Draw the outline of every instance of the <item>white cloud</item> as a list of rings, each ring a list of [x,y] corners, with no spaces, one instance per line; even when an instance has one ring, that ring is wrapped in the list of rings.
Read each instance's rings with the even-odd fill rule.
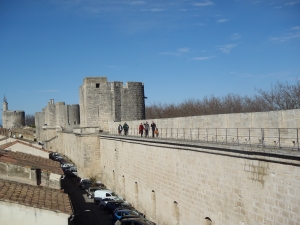
[[[211,1],[209,0],[205,0],[207,1],[197,2],[192,3],[193,6],[202,7],[214,5],[215,4]]]
[[[217,50],[218,49],[224,53],[228,54],[232,51],[231,50],[237,46],[237,44],[226,44],[228,45],[217,46]]]
[[[151,12],[160,12],[165,11],[165,9],[159,8],[153,8],[148,10]]]
[[[191,59],[194,60],[199,61],[206,60],[213,58],[213,57],[210,56],[207,56],[203,57],[195,57]]]
[[[293,2],[289,2],[283,5],[289,6],[293,6],[300,3],[300,1],[291,1]]]
[[[189,48],[185,47],[184,48],[180,48],[173,52],[166,52],[158,53],[164,55],[180,56],[183,54],[188,53],[191,51]]]
[[[147,3],[144,1],[131,1],[130,4],[133,5],[144,5]]]
[[[300,26],[296,26],[296,27],[291,28],[288,33],[285,34],[279,37],[270,37],[269,40],[273,42],[284,42],[289,41],[296,38],[300,38]]]
[[[239,33],[234,33],[231,37],[232,40],[237,40],[241,38],[241,35],[237,34]]]
[[[219,23],[224,23],[228,21],[228,19],[220,19],[216,21]]]
[[[186,47],[185,48],[181,48],[176,51],[183,53],[186,53],[190,52],[190,49]]]

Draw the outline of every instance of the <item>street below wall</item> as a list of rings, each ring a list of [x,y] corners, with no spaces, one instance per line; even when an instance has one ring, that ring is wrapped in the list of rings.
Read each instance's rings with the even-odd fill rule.
[[[69,221],[69,225],[112,225],[112,216],[105,214],[103,210],[99,209],[98,205],[95,204],[93,200],[88,198],[85,190],[81,190],[78,185],[80,179],[74,178],[66,178],[61,180],[61,186],[65,193],[69,195],[73,209],[75,215],[73,220]]]

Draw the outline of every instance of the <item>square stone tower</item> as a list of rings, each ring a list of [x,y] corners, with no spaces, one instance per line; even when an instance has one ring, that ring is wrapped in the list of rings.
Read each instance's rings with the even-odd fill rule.
[[[99,127],[104,130],[106,130],[108,126],[108,121],[116,121],[137,120],[146,118],[145,117],[144,85],[140,82],[128,82],[124,87],[122,82],[107,82],[107,77],[85,77],[83,83],[79,90],[80,100],[80,109],[81,127]]]

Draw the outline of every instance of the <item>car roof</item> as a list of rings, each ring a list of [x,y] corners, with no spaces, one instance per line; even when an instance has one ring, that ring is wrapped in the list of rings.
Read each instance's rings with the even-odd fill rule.
[[[113,192],[113,191],[105,189],[101,189],[97,190],[98,193],[101,192],[108,193],[106,192],[111,193]]]
[[[131,213],[129,212],[138,213],[136,214],[141,215],[134,209],[122,208],[118,208],[113,212],[117,213],[115,212],[126,212]]]
[[[102,190],[101,187],[93,186],[94,187],[89,187],[89,189],[91,189]]]
[[[136,218],[125,218],[121,219],[122,223],[124,221],[126,221],[138,222],[144,225],[154,225],[156,224],[142,217],[138,217]]]

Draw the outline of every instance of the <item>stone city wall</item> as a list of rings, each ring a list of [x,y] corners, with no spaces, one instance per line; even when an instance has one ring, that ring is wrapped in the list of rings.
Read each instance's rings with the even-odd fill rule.
[[[78,171],[78,175],[81,177],[92,177],[94,176],[99,178],[100,152],[100,147],[99,140],[98,136],[94,134],[88,135],[77,135],[70,133],[57,132],[57,138],[55,138],[50,141],[45,143],[45,149],[55,152],[58,152],[68,157],[77,167]]]
[[[124,197],[149,218],[159,225],[180,224],[205,224],[204,218],[208,217],[212,220],[214,225],[238,224],[249,225],[266,224],[270,225],[295,224],[300,220],[300,177],[299,156],[289,159],[289,152],[283,153],[288,156],[277,156],[273,153],[254,153],[253,148],[247,149],[241,153],[243,147],[239,146],[235,150],[204,147],[186,147],[151,139],[135,139],[119,137],[113,138],[109,136],[101,135],[100,139],[96,135],[64,133],[57,133],[58,137],[48,142],[46,150],[51,149],[67,155],[78,167],[79,176],[84,177],[96,176],[108,187]],[[255,113],[229,114],[180,118],[154,120],[159,128],[201,127],[240,128],[279,128],[284,127],[295,128],[299,127],[299,110],[286,110],[286,111]],[[138,126],[142,121],[127,121],[131,129]],[[110,128],[116,128],[119,123],[109,122]]]
[[[155,143],[137,139],[133,141],[126,139],[101,136],[100,140],[101,168],[100,176],[105,185],[124,197],[149,218],[159,225],[179,224],[206,225],[205,218],[208,217],[212,220],[214,225],[228,225],[237,224],[250,225],[267,224],[271,225],[292,224],[299,224],[300,218],[299,212],[300,196],[300,173],[299,160],[288,160],[278,157],[262,156],[247,152],[241,153],[223,149],[189,148],[163,143]]]

